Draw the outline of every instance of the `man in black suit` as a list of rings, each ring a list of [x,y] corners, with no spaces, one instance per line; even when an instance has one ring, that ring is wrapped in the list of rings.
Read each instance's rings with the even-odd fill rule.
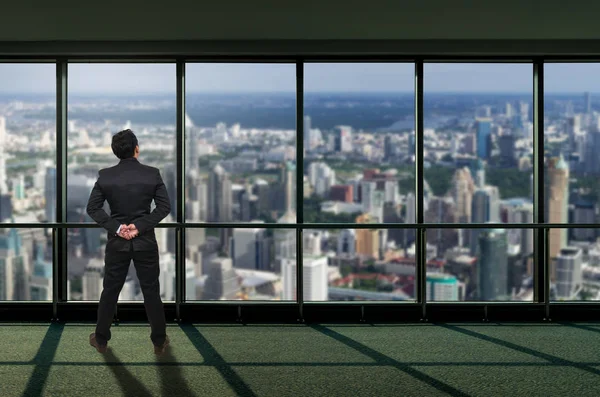
[[[139,149],[137,138],[130,129],[119,132],[113,136],[111,146],[114,154],[121,160],[117,165],[100,170],[98,178],[91,192],[86,211],[92,219],[108,231],[108,238],[105,250],[105,266],[102,293],[99,304],[96,331],[90,335],[90,344],[102,353],[106,351],[108,340],[112,339],[110,329],[119,294],[123,286],[132,260],[133,260],[144,298],[144,304],[151,327],[151,340],[154,345],[155,353],[162,354],[169,343],[169,339],[166,334],[166,320],[160,295],[159,276],[159,251],[154,231],[154,227],[170,213],[170,202],[165,185],[157,168],[142,164],[138,161]],[[111,215],[107,214],[103,208],[105,200],[109,202]],[[149,212],[153,198],[156,205],[155,210]]]

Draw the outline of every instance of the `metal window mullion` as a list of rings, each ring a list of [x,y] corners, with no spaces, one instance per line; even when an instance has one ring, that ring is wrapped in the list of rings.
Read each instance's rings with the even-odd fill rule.
[[[297,223],[303,223],[303,202],[304,194],[303,190],[304,186],[303,180],[304,172],[304,96],[304,65],[302,60],[298,59],[296,63],[296,205]]]
[[[415,61],[415,161],[415,168],[416,217],[417,225],[424,224],[424,171],[423,160],[424,156],[423,119],[423,60],[419,59]],[[419,228],[416,231],[416,278],[417,282],[416,295],[416,301],[422,305],[422,319],[426,319],[426,255],[425,229]]]
[[[177,210],[176,221],[181,225],[185,222],[185,140],[185,61],[179,58],[176,63],[176,138],[177,188]],[[185,281],[186,273],[185,264],[186,260],[185,255],[185,228],[180,225],[176,230],[176,294],[175,298],[176,316],[176,321],[181,321],[180,310],[180,304],[185,301]]]
[[[303,190],[304,186],[303,182],[304,170],[304,147],[303,143],[304,137],[304,66],[303,59],[299,58],[296,61],[296,208],[297,222],[295,231],[296,235],[296,297],[298,308],[298,322],[304,322],[303,303],[304,305],[303,292],[303,271],[302,248],[302,232],[301,225],[304,221],[303,214],[303,203],[304,195]]]
[[[56,63],[56,127],[56,184],[55,188],[56,196],[56,223],[63,223],[67,221],[66,211],[67,193],[67,141],[68,137],[67,124],[67,96],[68,64],[66,59],[58,59]],[[58,321],[58,303],[66,301],[68,297],[67,284],[67,229],[64,228],[53,229],[53,281],[53,321]]]
[[[534,181],[534,223],[542,224],[546,221],[545,217],[544,196],[544,73],[543,75],[544,67],[543,59],[539,58],[534,60],[533,67],[533,89],[534,131],[533,135],[534,155],[534,171],[533,175]],[[549,267],[548,258],[546,254],[547,246],[547,229],[536,229],[534,232],[534,301],[549,304]]]
[[[303,310],[304,301],[303,294],[303,262],[302,257],[303,253],[302,246],[302,230],[299,226],[295,229],[296,237],[296,278],[296,298],[298,306],[298,322],[305,322]]]

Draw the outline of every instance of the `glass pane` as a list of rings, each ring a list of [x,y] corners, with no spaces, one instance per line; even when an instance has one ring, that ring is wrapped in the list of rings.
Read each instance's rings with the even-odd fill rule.
[[[600,171],[600,163],[598,154],[600,149],[599,113],[594,110],[595,94],[600,87],[595,78],[600,72],[600,63],[550,63],[544,65],[544,102],[545,196],[545,221],[551,223],[597,223],[598,202],[600,190],[597,182]],[[567,247],[567,232],[553,230],[555,243],[550,248],[550,259],[556,259],[560,254],[560,249]]]
[[[40,228],[0,228],[0,301],[51,301],[53,292],[52,277],[52,229]]]
[[[186,214],[186,220],[194,222],[249,222],[258,220],[268,223],[296,223],[296,121],[295,64],[263,64],[191,63],[186,65]]]
[[[551,228],[549,232],[549,251],[555,255],[550,258],[549,270],[550,274],[550,300],[555,301],[595,301],[600,300],[600,239],[600,229],[594,228],[571,228],[567,229]],[[579,208],[574,209],[580,216],[583,210]],[[592,216],[589,208],[587,216]]]
[[[107,237],[107,232],[101,228],[71,228],[66,230],[68,235],[67,245],[68,251],[67,260],[68,278],[67,282],[68,300],[99,301],[103,288],[103,283],[105,271],[105,266],[114,266],[114,263],[105,263],[105,248]],[[162,301],[175,301],[175,229],[165,228],[155,228],[155,234],[158,245],[159,255],[159,282]],[[144,301],[143,295],[133,260],[131,260],[128,269],[118,300],[123,301]]]
[[[303,230],[303,280],[305,301],[349,301],[360,300],[381,301],[414,300],[416,287],[415,229],[356,229],[312,230]]]
[[[86,206],[92,189],[98,177],[99,170],[117,165],[122,162],[111,149],[112,139],[117,132],[130,128],[136,136],[139,148],[138,162],[147,165],[158,168],[168,193],[171,205],[171,213],[162,222],[176,221],[177,207],[176,196],[176,132],[175,128],[176,108],[176,72],[174,64],[70,64],[68,76],[68,139],[67,222],[94,222],[86,212]],[[103,209],[110,215],[110,202],[107,198]],[[152,201],[150,211],[156,206]]]
[[[533,229],[428,229],[426,234],[428,257],[437,258],[438,269],[428,266],[427,271],[427,299],[431,301],[533,301],[533,274],[534,270],[533,257]]]
[[[296,231],[292,229],[273,229],[258,227],[253,228],[186,228],[186,300],[296,300],[292,293],[295,289],[295,274],[289,270],[296,266]]]
[[[511,222],[503,212],[528,211],[532,203],[533,191],[532,88],[532,64],[440,64],[424,64],[424,133],[425,223],[466,223]],[[532,222],[534,219],[523,219],[518,222]]]
[[[414,64],[374,63],[306,63],[304,67],[304,189],[304,222],[332,223],[363,223],[362,217],[369,216],[369,223],[415,223],[415,201],[414,70]]]
[[[21,222],[25,223],[56,222],[56,82],[56,64],[0,64],[0,223]]]

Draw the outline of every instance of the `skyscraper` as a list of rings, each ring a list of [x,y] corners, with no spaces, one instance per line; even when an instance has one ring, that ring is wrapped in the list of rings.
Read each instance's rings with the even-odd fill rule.
[[[470,223],[471,221],[472,202],[475,186],[473,179],[469,170],[466,166],[462,168],[457,169],[454,174],[451,186],[451,193],[456,206],[456,210],[457,222],[462,223]]]
[[[0,230],[0,300],[30,300],[30,280],[31,274],[28,254],[23,248],[21,237],[17,229],[12,228],[6,229]]]
[[[386,134],[384,140],[384,158],[386,161],[390,161],[394,156],[395,150],[394,152],[393,136],[390,134]]]
[[[45,207],[45,212],[46,218],[48,222],[57,222],[56,215],[56,167],[47,167],[46,170],[44,187]]]
[[[478,158],[483,159],[488,159],[491,153],[491,118],[478,118],[476,121],[477,152]]]
[[[516,137],[511,134],[503,134],[498,137],[498,144],[500,151],[500,165],[507,167],[513,167],[516,165],[515,146]]]
[[[556,263],[556,290],[557,298],[561,299],[575,299],[575,295],[581,287],[582,283],[582,273],[581,269],[582,255],[581,249],[577,247],[567,247],[561,249],[559,252]]]
[[[496,186],[487,185],[486,187],[476,189],[473,195],[472,208],[472,223],[476,223],[499,222],[499,193]],[[478,246],[479,236],[482,230],[476,229],[470,230],[471,238],[471,254],[476,256]]]
[[[185,149],[186,157],[186,170],[188,173],[193,170],[197,169],[199,166],[198,159],[199,161],[198,148],[198,130],[195,126],[191,119],[186,112],[185,117],[185,127],[186,145]]]
[[[82,277],[82,300],[99,300],[100,298],[103,287],[103,274],[104,264],[102,260],[95,258],[89,260]]]
[[[507,251],[507,238],[504,229],[485,229],[480,232],[479,237],[479,250],[477,296],[479,300],[487,301],[490,300],[502,300],[507,299],[508,254]]]
[[[223,299],[227,300],[236,298],[240,288],[237,275],[232,266],[232,262],[231,258],[223,257],[219,256],[210,261],[207,272],[208,276],[205,281],[202,298],[204,300],[218,300]]]
[[[590,92],[585,92],[584,95],[584,101],[585,113],[589,116],[592,112],[591,96]]]
[[[510,120],[513,116],[513,107],[511,103],[509,102],[506,103],[506,108],[505,115],[508,120]]]
[[[312,141],[311,130],[311,120],[310,116],[304,116],[303,135],[304,133],[303,140],[303,147],[305,152],[313,149],[312,145],[313,139]]]
[[[232,191],[232,186],[229,174],[224,169],[221,165],[217,164],[213,169],[209,175],[208,198],[208,222],[228,222],[232,221],[232,208],[233,202]]]
[[[547,166],[545,174],[546,178],[545,186],[546,190],[545,196],[546,200],[545,207],[545,221],[551,223],[568,223],[568,201],[569,179],[569,169],[561,154],[558,158],[554,157],[547,160]],[[556,266],[553,259],[557,257],[561,249],[567,246],[567,229],[561,228],[554,228],[549,230],[549,247],[550,273],[551,279],[556,279]]]
[[[354,255],[356,251],[356,229],[342,229],[339,234],[338,237],[337,251],[337,255],[347,254]]]
[[[379,253],[380,244],[379,234],[377,229],[356,229],[356,253],[367,258],[379,258]],[[356,219],[356,223],[378,223],[369,213],[358,216]]]
[[[256,270],[270,271],[269,252],[269,246],[265,228],[237,228],[233,230],[233,236],[230,255],[233,261],[233,267],[238,268]]]
[[[334,151],[341,152],[352,152],[353,148],[352,143],[352,128],[349,126],[345,126],[341,125],[334,127],[333,131],[334,141]]]
[[[328,268],[326,256],[303,255],[303,299],[306,301],[328,301],[328,283],[327,272]],[[296,300],[296,260],[285,260],[282,268],[283,290],[283,300]]]

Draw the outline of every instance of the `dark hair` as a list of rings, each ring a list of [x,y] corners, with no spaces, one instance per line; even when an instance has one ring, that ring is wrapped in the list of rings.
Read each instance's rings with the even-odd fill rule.
[[[111,147],[114,154],[120,159],[124,159],[128,158],[133,157],[135,148],[138,144],[138,141],[135,135],[130,129],[126,129],[119,132],[114,135],[113,134]]]

